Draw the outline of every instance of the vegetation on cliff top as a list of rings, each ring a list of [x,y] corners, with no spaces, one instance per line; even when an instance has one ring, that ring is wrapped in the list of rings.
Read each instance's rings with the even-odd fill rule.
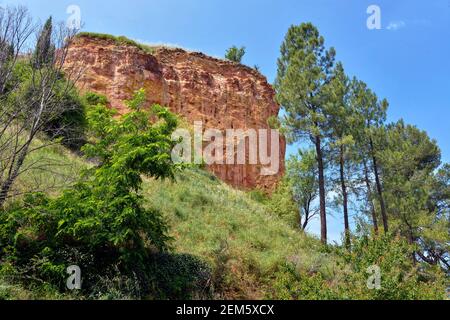
[[[137,41],[131,39],[125,36],[117,36],[109,34],[98,33],[92,32],[81,32],[77,34],[77,37],[82,37],[112,41],[115,44],[119,46],[124,45],[132,46],[137,48],[147,53],[152,54],[156,53],[157,50],[162,48],[167,49],[179,49],[188,52],[193,52],[193,51],[180,47],[171,45],[161,44],[144,44]],[[213,56],[212,57],[208,56],[212,59],[216,59],[220,61],[228,62],[242,66],[252,72],[256,72],[257,74],[261,75],[261,73],[258,66],[255,65],[253,68],[247,66],[241,63],[242,58],[246,52],[244,47],[239,48],[233,47],[227,50],[225,58]],[[196,53],[206,56],[205,54],[198,52]]]
[[[77,34],[77,37],[95,38],[97,39],[108,40],[112,41],[117,45],[127,45],[136,47],[146,52],[151,54],[154,53],[157,48],[157,46],[152,46],[139,43],[138,42],[128,38],[124,36],[116,36],[109,34],[98,33],[90,32],[81,32]]]

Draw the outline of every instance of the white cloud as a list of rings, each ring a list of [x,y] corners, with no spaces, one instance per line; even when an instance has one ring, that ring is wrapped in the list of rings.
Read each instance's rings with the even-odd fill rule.
[[[392,23],[391,21],[387,27],[387,30],[394,31],[396,31],[402,28],[406,27],[406,23],[403,21],[393,21]]]

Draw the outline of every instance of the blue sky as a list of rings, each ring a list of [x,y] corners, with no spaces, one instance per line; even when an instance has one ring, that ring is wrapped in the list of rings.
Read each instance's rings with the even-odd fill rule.
[[[131,38],[152,43],[169,43],[221,57],[230,45],[246,46],[247,52],[243,62],[251,66],[256,64],[272,83],[276,73],[276,60],[279,54],[279,47],[290,25],[309,21],[315,24],[324,36],[328,46],[334,46],[337,51],[337,58],[343,62],[347,72],[363,80],[381,97],[386,97],[390,101],[389,120],[393,121],[402,118],[428,132],[430,136],[438,141],[443,153],[443,160],[450,163],[450,0],[369,0],[280,0],[276,1],[262,0],[130,0],[126,1],[110,0],[0,0],[0,4],[26,4],[34,16],[44,20],[51,14],[57,20],[67,20],[66,8],[70,5],[80,6],[85,31],[101,32],[127,36]],[[377,4],[381,10],[382,30],[369,30],[366,25],[368,5]],[[335,218],[330,218],[330,239],[338,240],[343,229],[340,215],[336,214]],[[315,222],[311,227],[311,231],[317,233],[319,226]]]

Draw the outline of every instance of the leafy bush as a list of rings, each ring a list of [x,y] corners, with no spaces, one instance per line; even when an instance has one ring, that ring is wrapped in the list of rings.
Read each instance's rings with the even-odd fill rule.
[[[147,263],[153,253],[167,251],[170,238],[167,234],[167,227],[159,211],[144,208],[141,194],[142,174],[158,178],[172,177],[176,166],[172,162],[170,153],[173,143],[170,136],[177,124],[176,118],[165,109],[155,105],[152,112],[142,110],[144,91],[139,91],[128,106],[134,111],[118,120],[112,117],[114,112],[99,105],[90,110],[88,117],[91,129],[96,137],[82,149],[89,156],[97,159],[99,165],[87,170],[79,182],[56,198],[49,198],[43,194],[31,194],[26,197],[24,203],[16,205],[0,216],[0,259],[12,262],[23,275],[45,281],[63,289],[66,267],[71,264],[80,265],[86,274],[84,285],[91,289],[96,281],[96,275],[107,273],[111,266],[116,266],[126,275],[136,273],[139,280],[145,284],[149,279]],[[156,115],[161,120],[151,124],[150,119]]]
[[[303,299],[310,300],[323,299],[404,300],[443,299],[445,292],[445,283],[443,274],[438,267],[433,268],[428,265],[414,264],[412,260],[412,249],[404,240],[387,235],[373,238],[365,237],[354,239],[351,252],[342,247],[331,249],[339,259],[333,278],[328,278],[319,272],[308,272],[298,268],[292,263],[285,266],[276,274],[272,298],[283,299]],[[377,268],[380,272],[380,286],[369,287],[367,283],[374,284],[372,276]]]
[[[63,145],[73,150],[80,150],[81,148],[86,142],[85,132],[87,128],[86,109],[84,104],[75,89],[69,92],[65,92],[61,98],[66,107],[66,111],[55,117],[47,124],[45,130],[49,137],[53,139],[60,138]]]
[[[344,275],[344,284],[341,288],[342,296],[345,297],[364,299],[403,300],[443,299],[445,292],[445,281],[443,273],[438,266],[431,266],[425,263],[421,263],[413,260],[413,253],[415,248],[411,246],[402,238],[388,235],[369,237],[367,236],[355,239],[352,243],[352,250],[348,251],[343,248],[339,248],[338,255],[342,257],[344,263],[350,266],[350,272]],[[381,271],[381,286],[378,290],[374,289],[370,290],[367,289],[367,280],[370,273],[369,268],[376,266]],[[354,286],[356,282],[360,286]]]
[[[338,293],[329,286],[321,273],[309,273],[302,270],[297,270],[294,264],[287,263],[286,265],[282,266],[275,276],[277,281],[274,281],[273,289],[274,293],[270,297],[274,299],[285,300],[332,300],[339,299]]]
[[[300,228],[300,210],[294,200],[293,188],[290,182],[286,176],[279,184],[277,188],[266,202],[266,204],[270,211],[277,215],[288,223],[293,228]]]
[[[87,104],[93,106],[101,105],[103,106],[107,106],[108,104],[108,100],[106,96],[92,92],[87,92],[83,97]]]

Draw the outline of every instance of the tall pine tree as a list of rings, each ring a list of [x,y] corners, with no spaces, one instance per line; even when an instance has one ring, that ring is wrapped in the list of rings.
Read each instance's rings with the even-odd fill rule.
[[[338,62],[333,72],[333,76],[328,86],[328,105],[330,133],[331,149],[335,152],[331,152],[333,163],[337,164],[339,175],[338,181],[340,197],[342,202],[342,207],[344,219],[345,237],[345,245],[350,248],[350,241],[349,202],[349,184],[347,171],[350,149],[354,143],[352,132],[354,119],[353,114],[353,110],[349,102],[350,88],[350,81],[345,73],[342,63]]]
[[[275,84],[278,102],[282,105],[286,113],[284,120],[284,127],[291,142],[298,142],[306,139],[313,144],[315,148],[318,171],[321,229],[321,241],[326,244],[327,238],[325,172],[324,151],[328,129],[326,103],[326,86],[330,81],[335,58],[335,52],[333,48],[326,50],[324,43],[324,39],[316,28],[310,23],[304,23],[298,26],[291,26],[281,47],[281,55],[278,61],[278,72]]]
[[[375,184],[377,193],[377,197],[379,201],[382,220],[384,231],[388,233],[388,221],[387,208],[383,192],[383,188],[381,176],[381,170],[378,157],[378,152],[381,147],[377,140],[378,134],[383,132],[384,128],[384,123],[386,119],[386,113],[389,103],[385,100],[379,101],[377,96],[370,90],[364,82],[355,80],[353,82],[353,90],[351,104],[358,116],[358,123],[357,127],[359,131],[355,134],[357,137],[357,142],[365,169],[366,180],[369,175],[368,168],[370,161],[372,165],[371,167],[375,180]],[[366,182],[369,189],[370,184]],[[373,213],[374,217],[375,220],[375,213]]]

